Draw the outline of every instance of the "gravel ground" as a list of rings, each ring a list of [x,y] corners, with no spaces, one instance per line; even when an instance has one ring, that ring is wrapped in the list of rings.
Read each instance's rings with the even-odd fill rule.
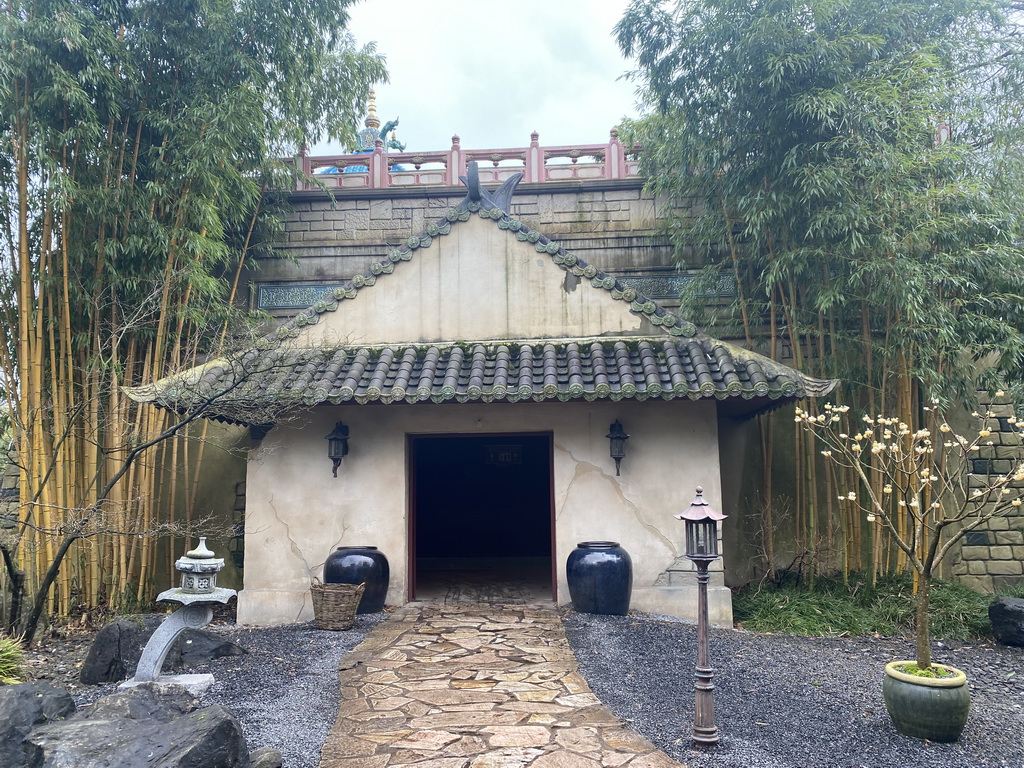
[[[690,739],[693,717],[693,668],[696,655],[695,627],[690,623],[639,614],[619,618],[567,612],[564,617],[570,643],[594,692],[622,719],[688,768],[973,768],[978,765],[1024,768],[1024,650],[987,643],[935,645],[935,657],[968,672],[974,703],[963,738],[953,745],[931,744],[901,736],[891,726],[881,698],[881,670],[888,659],[913,657],[910,640],[885,638],[807,638],[713,629],[710,655],[715,671],[715,707],[723,743],[707,751],[694,750]],[[213,672],[217,682],[204,701],[226,705],[238,716],[251,749],[269,746],[283,751],[286,768],[316,768],[321,746],[337,714],[337,669],[341,660],[386,614],[360,615],[353,631],[323,632],[308,624],[256,629],[214,624],[209,629],[227,636],[249,651],[246,655],[219,659],[187,672]],[[90,633],[46,641],[28,656],[30,676],[70,689],[80,708],[115,690],[116,686],[80,686],[76,669],[89,647]]]
[[[565,618],[568,637],[592,690],[621,718],[687,768],[925,768],[991,766],[1024,767],[1024,649],[988,644],[934,644],[935,658],[967,672],[974,705],[962,738],[956,744],[935,744],[905,737],[893,730],[881,697],[882,668],[888,660],[914,657],[910,640],[886,638],[813,638],[758,634],[734,630],[712,630],[710,644],[715,690],[716,721],[723,739],[718,747],[701,751],[692,746],[694,663],[697,655],[694,624],[637,615],[623,617],[568,613]]]
[[[316,768],[319,763],[320,750],[337,715],[338,705],[338,669],[342,657],[365,637],[372,628],[387,618],[385,613],[359,615],[353,629],[341,632],[318,630],[311,623],[265,628],[251,628],[211,624],[208,629],[232,640],[248,651],[244,655],[219,658],[207,664],[181,671],[191,673],[212,673],[215,677],[214,687],[202,697],[203,704],[223,704],[235,714],[242,726],[249,748],[271,747],[282,751],[285,768]],[[98,698],[116,691],[117,685],[83,686],[72,679],[76,665],[65,651],[71,646],[57,642],[50,646],[47,672],[41,671],[33,676],[70,689],[79,709],[85,708]],[[83,659],[89,643],[80,644],[77,649]]]

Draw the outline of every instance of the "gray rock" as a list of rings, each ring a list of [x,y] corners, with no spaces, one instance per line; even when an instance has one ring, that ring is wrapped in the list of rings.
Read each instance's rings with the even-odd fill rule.
[[[89,714],[35,728],[23,742],[27,767],[32,768],[137,768],[144,765],[153,765],[162,768],[247,768],[250,764],[247,747],[239,723],[227,709],[218,705],[194,709],[195,700],[183,691],[160,691],[157,686],[141,685],[98,701]]]
[[[7,768],[20,768],[27,764],[22,745],[24,739],[35,725],[62,720],[75,712],[75,704],[69,693],[41,682],[33,682],[0,687],[0,766]]]
[[[147,640],[162,620],[162,616],[152,615],[123,617],[107,624],[99,631],[93,641],[80,672],[80,679],[83,684],[94,685],[109,683],[125,679],[133,674]]]
[[[213,659],[229,656],[238,656],[247,653],[245,649],[233,642],[213,632],[203,629],[186,629],[179,637],[176,642],[176,646],[172,648],[171,654],[180,658],[180,666],[187,668],[208,662]]]
[[[1001,596],[992,603],[989,608],[989,617],[992,625],[993,633],[997,641],[1005,645],[1019,646],[1024,647],[1024,599]]]
[[[104,626],[96,635],[80,672],[80,679],[83,684],[96,685],[127,679],[134,674],[146,643],[166,616],[158,614],[148,614],[139,616],[122,617]],[[219,657],[245,654],[245,650],[236,644],[210,631],[198,629],[187,629],[179,636],[169,652],[164,664],[165,669],[176,669],[195,666]]]
[[[268,747],[264,747],[255,750],[250,753],[250,768],[283,768],[283,753],[279,750]]]
[[[175,686],[163,686],[152,683],[144,683],[101,698],[84,715],[85,719],[94,720],[113,720],[118,718],[132,720],[154,720],[158,722],[166,722],[194,711],[200,707],[200,701],[182,688]]]

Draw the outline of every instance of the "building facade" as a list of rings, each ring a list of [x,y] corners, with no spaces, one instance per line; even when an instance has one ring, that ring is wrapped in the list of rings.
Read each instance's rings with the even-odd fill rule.
[[[679,294],[666,248],[655,237],[655,210],[614,134],[606,146],[543,150],[535,137],[512,170],[504,169],[512,151],[490,151],[490,170],[481,169],[456,141],[432,178],[424,176],[430,156],[358,155],[367,170],[320,179],[331,191],[311,185],[294,193],[295,212],[281,249],[295,258],[264,263],[253,276],[251,302],[282,319],[273,345],[258,356],[267,367],[239,385],[237,364],[215,360],[192,378],[202,388],[237,386],[249,401],[294,404],[251,449],[246,471],[244,587],[239,595],[238,620],[252,625],[311,619],[309,584],[335,546],[377,545],[391,560],[390,604],[418,598],[436,570],[530,568],[547,598],[566,603],[565,559],[580,540],[618,540],[634,560],[633,608],[693,619],[697,585],[683,551],[683,525],[672,517],[689,504],[698,485],[713,506],[733,515],[737,490],[721,468],[743,452],[744,422],[754,414],[802,397],[824,395],[835,386],[704,334],[657,297]],[[713,623],[731,625],[731,600],[722,575],[731,550],[726,532],[725,559],[713,574],[709,603]],[[349,451],[334,477],[324,438],[341,422],[349,429]],[[617,420],[630,435],[619,475],[609,453],[609,428]],[[160,381],[135,397],[173,408],[182,388]],[[351,158],[329,158],[322,163],[344,168]]]

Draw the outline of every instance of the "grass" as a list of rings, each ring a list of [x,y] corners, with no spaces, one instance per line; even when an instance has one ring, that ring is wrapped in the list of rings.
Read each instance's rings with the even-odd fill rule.
[[[815,636],[854,636],[872,634],[891,636],[908,635],[913,633],[915,599],[912,592],[912,579],[908,576],[881,576],[874,585],[860,574],[851,574],[847,582],[838,577],[816,577],[813,589],[800,586],[753,585],[744,588],[733,596],[734,619],[750,631]],[[987,612],[994,596],[978,593],[954,581],[933,580],[930,600],[931,634],[934,639],[963,641],[991,638],[991,628]],[[1019,585],[1003,594],[1024,598],[1024,585]]]
[[[23,660],[22,648],[20,643],[17,639],[0,635],[0,684],[14,684],[20,681],[19,676]]]

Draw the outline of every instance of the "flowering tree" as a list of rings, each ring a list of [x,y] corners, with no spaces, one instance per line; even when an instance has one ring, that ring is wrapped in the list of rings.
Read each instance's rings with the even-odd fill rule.
[[[821,454],[836,465],[850,470],[844,476],[855,478],[857,487],[839,495],[840,503],[856,505],[870,523],[878,525],[904,553],[918,577],[916,617],[916,659],[919,669],[931,667],[928,619],[929,592],[936,567],[958,541],[993,518],[1006,514],[1024,504],[1024,461],[1006,475],[973,475],[972,460],[979,458],[980,448],[994,444],[985,420],[995,417],[991,412],[971,414],[982,423],[972,440],[957,434],[936,407],[924,407],[923,427],[916,431],[895,417],[863,415],[859,428],[850,424],[849,407],[826,404],[823,413],[815,415],[798,408],[794,419],[826,445]],[[1024,420],[1014,425],[1024,430]]]

